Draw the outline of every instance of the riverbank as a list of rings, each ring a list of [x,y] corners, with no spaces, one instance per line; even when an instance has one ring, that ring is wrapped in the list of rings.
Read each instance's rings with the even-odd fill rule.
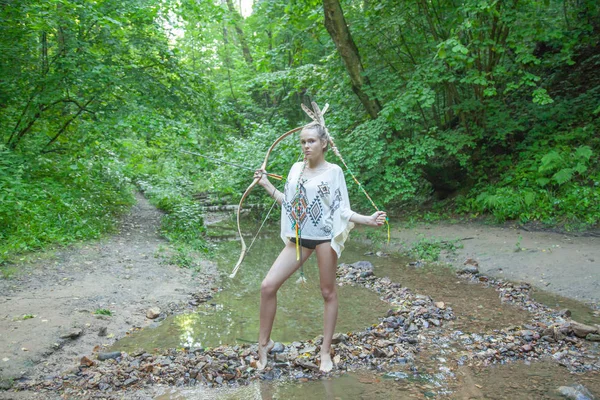
[[[537,288],[593,305],[600,303],[600,238],[592,236],[578,236],[569,234],[540,231],[530,231],[518,226],[493,226],[476,223],[418,223],[405,228],[400,224],[393,225],[391,250],[406,252],[425,239],[449,242],[455,241],[458,247],[453,252],[443,251],[439,260],[450,264],[461,269],[467,259],[477,263],[480,272],[490,276],[509,280],[526,282]]]
[[[5,389],[22,380],[44,377],[50,379],[78,365],[82,356],[91,354],[94,348],[104,348],[132,331],[146,327],[172,313],[192,308],[217,290],[218,275],[214,264],[205,261],[201,264],[201,273],[167,264],[162,254],[168,252],[167,242],[159,236],[158,230],[162,214],[141,195],[137,194],[137,203],[123,220],[118,233],[106,239],[87,243],[40,255],[40,259],[14,267],[19,272],[9,279],[0,280],[0,389]]]

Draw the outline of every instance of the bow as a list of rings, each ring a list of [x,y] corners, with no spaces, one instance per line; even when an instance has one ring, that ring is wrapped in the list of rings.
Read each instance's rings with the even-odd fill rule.
[[[242,235],[240,221],[240,216],[244,200],[258,183],[261,178],[257,176],[245,191],[240,200],[237,210],[237,228],[241,243],[242,250],[238,260],[230,276],[231,279],[236,275],[247,253],[247,249],[246,244]],[[266,170],[267,164],[270,154],[277,144],[278,144],[286,137],[302,129],[304,127],[297,127],[283,134],[274,141],[269,148],[265,156],[264,160],[259,169]]]

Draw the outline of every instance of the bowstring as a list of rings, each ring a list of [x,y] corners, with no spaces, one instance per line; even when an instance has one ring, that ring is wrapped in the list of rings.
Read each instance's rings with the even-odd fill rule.
[[[248,245],[247,253],[249,253],[253,245],[260,233],[260,232],[268,219],[270,215],[270,214],[277,203],[276,197],[273,203],[269,209],[265,218],[263,219],[261,224],[257,232],[254,236],[249,246]]]
[[[353,172],[349,167],[342,156],[339,150],[330,137],[333,152],[341,161],[351,176],[358,187],[363,193],[369,201],[376,211],[381,211],[380,210],[367,192],[363,186],[358,180]],[[387,227],[387,244],[389,247],[391,237],[389,221],[389,217],[386,216],[385,222]]]
[[[249,253],[252,247],[269,217],[272,211],[277,203],[277,197],[275,197],[272,204],[267,213],[266,217],[263,219],[261,224],[257,232],[254,236],[251,242],[246,251],[246,253]],[[302,152],[301,152],[296,162],[300,160],[302,156]]]

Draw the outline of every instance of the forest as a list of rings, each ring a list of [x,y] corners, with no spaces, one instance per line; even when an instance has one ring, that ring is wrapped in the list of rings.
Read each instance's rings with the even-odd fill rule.
[[[498,223],[513,220],[570,230],[592,229],[600,223],[600,8],[595,0],[322,0],[256,0],[250,13],[240,14],[241,3],[228,0],[0,0],[0,266],[30,251],[102,236],[115,229],[117,218],[133,204],[135,187],[166,213],[161,224],[164,236],[184,249],[201,251],[206,247],[199,194],[235,204],[252,180],[252,172],[181,151],[195,152],[241,166],[258,168],[269,146],[283,133],[308,122],[299,104],[328,104],[327,125],[348,165],[377,204],[394,218],[480,218]],[[298,157],[298,140],[289,136],[271,154],[267,170],[284,176]],[[372,206],[349,179],[350,196],[357,208],[368,211]],[[252,203],[266,202],[268,197],[256,189]]]

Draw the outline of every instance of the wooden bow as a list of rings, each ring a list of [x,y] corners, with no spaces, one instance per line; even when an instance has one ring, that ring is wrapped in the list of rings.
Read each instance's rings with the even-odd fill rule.
[[[231,274],[230,273],[230,278],[235,277],[246,255],[247,251],[246,244],[242,235],[240,221],[240,216],[242,208],[243,203],[245,199],[249,194],[253,188],[257,185],[261,178],[260,176],[253,179],[253,181],[243,194],[240,200],[237,211],[237,225],[238,233],[240,238],[242,249],[240,256]],[[283,134],[275,140],[269,148],[266,154],[263,162],[259,169],[266,170],[267,163],[269,158],[270,154],[276,145],[280,143],[283,139],[292,134],[302,129],[304,127],[299,127],[291,130]]]

